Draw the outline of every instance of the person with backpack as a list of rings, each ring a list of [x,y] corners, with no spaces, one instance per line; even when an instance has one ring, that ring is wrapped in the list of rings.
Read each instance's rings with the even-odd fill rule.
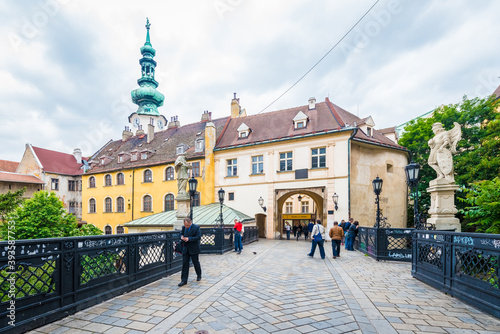
[[[358,221],[354,221],[354,223],[350,226],[346,239],[346,250],[350,251],[354,251],[354,244],[355,238],[358,232],[358,225],[359,225]]]
[[[344,227],[345,243],[345,249],[348,250],[347,245],[347,237],[349,229],[352,224],[353,218],[351,218],[345,223]]]
[[[320,220],[316,220],[316,224],[314,224],[311,234],[312,244],[311,252],[306,255],[313,257],[315,252],[316,246],[318,246],[320,250],[320,255],[322,259],[325,259],[324,243],[325,239],[325,229],[322,225]]]

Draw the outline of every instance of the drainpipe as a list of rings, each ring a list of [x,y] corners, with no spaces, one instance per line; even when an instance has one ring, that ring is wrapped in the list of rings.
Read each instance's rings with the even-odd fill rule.
[[[131,221],[132,220],[134,220],[134,185],[135,175],[134,177],[135,173],[135,169],[132,169],[132,213],[131,211],[132,215]]]
[[[351,182],[351,143],[352,137],[353,139],[359,129],[357,127],[353,129],[353,134],[349,137],[348,142],[348,218],[351,218],[351,204],[350,200],[351,194],[350,188],[351,190],[350,184],[351,186],[350,180]]]

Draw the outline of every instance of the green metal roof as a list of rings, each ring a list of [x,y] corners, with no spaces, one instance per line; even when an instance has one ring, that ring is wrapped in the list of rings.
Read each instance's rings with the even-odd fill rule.
[[[193,208],[193,220],[195,224],[202,226],[211,226],[219,224],[220,206],[219,202],[202,206],[197,206]],[[124,226],[129,227],[154,226],[172,226],[177,219],[176,215],[177,211],[175,210],[171,210],[152,215],[134,220],[124,224]],[[253,221],[256,219],[227,206],[222,205],[223,218],[225,225],[229,225],[233,226],[234,220],[237,219],[243,223]]]

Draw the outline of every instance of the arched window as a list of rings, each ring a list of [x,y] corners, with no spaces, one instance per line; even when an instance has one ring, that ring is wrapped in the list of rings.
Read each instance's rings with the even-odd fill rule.
[[[93,176],[89,177],[89,188],[95,188],[96,186],[95,182],[95,178],[96,177]]]
[[[119,212],[125,212],[124,207],[124,198],[122,197],[118,197],[116,201],[116,211]]]
[[[106,197],[108,198],[105,198],[105,213],[111,213],[112,211],[112,199],[110,197]]]
[[[124,183],[124,174],[120,172],[120,173],[117,174],[116,179],[116,184],[119,185],[123,185]]]
[[[174,169],[173,167],[169,167],[166,169],[165,176],[165,180],[169,181],[170,180],[174,180]]]
[[[106,227],[105,225],[104,231],[106,235],[108,235],[112,234],[112,230],[111,226],[107,225]]]
[[[143,182],[152,182],[152,171],[148,169],[144,171],[143,176]]]
[[[112,184],[112,178],[110,174],[106,174],[105,177],[105,186],[111,186]]]
[[[143,198],[143,211],[148,212],[152,212],[152,197],[149,195],[145,195]]]
[[[165,196],[164,211],[169,211],[174,210],[174,195],[172,194],[168,194]]]
[[[117,234],[124,234],[124,227],[122,226],[117,226],[116,231]]]
[[[96,200],[92,198],[89,201],[89,213],[96,213]]]

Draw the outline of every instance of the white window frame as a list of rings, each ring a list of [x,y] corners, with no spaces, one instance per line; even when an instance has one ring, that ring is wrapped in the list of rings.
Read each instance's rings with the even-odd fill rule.
[[[326,166],[326,147],[319,147],[317,148],[312,148],[311,151],[311,168],[325,168]],[[323,165],[321,162],[321,157],[324,157]],[[314,166],[314,161],[316,158],[316,166]],[[321,150],[324,150],[324,153],[321,153]],[[314,150],[316,150],[316,153],[314,153]]]
[[[227,172],[226,176],[228,177],[237,176],[237,158],[233,159],[227,159],[226,162],[226,170]]]
[[[285,212],[288,214],[293,213],[293,202],[285,202]]]
[[[309,213],[309,201],[302,201],[301,204],[301,213]]]
[[[253,156],[251,157],[252,161],[252,175],[261,174],[265,173],[264,172],[263,163],[263,155],[259,155],[257,156]],[[255,171],[256,169],[256,173]],[[260,167],[262,168],[259,168]]]
[[[281,172],[288,171],[293,171],[293,151],[288,151],[290,152],[280,152],[279,161],[280,170]],[[283,160],[285,163],[285,168],[283,169],[281,168],[281,164]],[[290,168],[287,167],[289,166],[288,164],[289,160],[291,162],[290,164]],[[282,159],[282,155],[284,154],[284,156]]]

